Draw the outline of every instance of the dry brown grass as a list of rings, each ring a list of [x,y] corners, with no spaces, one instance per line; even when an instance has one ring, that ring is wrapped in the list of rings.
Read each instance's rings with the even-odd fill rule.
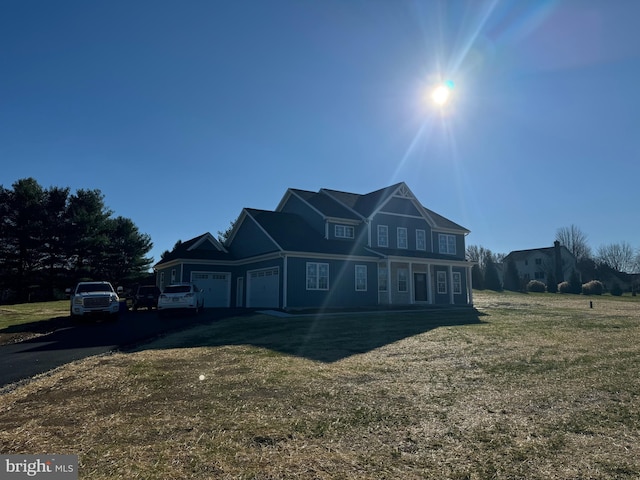
[[[316,320],[285,320],[260,317],[234,319],[165,338],[138,351],[91,358],[64,367],[0,397],[0,451],[7,453],[79,453],[81,478],[174,479],[274,479],[278,478],[327,479],[432,478],[436,479],[579,478],[638,478],[640,474],[640,317],[639,302],[601,297],[478,293],[475,300],[483,322],[427,328],[360,353],[340,356],[336,361],[319,361],[318,351],[335,349],[340,326],[364,337],[369,328],[419,322],[441,313],[390,314],[383,320],[365,316],[351,322],[344,318],[324,319],[321,324],[339,326],[323,337]],[[301,338],[288,331],[303,328],[317,336],[303,355],[288,354],[288,348],[267,348],[246,333],[253,324],[258,330],[273,323],[275,331],[284,325],[280,338],[268,341],[281,347]]]

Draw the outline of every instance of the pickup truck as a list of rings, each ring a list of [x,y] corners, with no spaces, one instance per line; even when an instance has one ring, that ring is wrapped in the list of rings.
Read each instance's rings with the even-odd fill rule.
[[[93,315],[106,315],[112,320],[118,320],[120,307],[119,302],[119,298],[117,294],[110,283],[105,281],[97,281],[95,282],[81,282],[77,284],[72,293],[69,289],[70,297],[70,312],[71,318],[75,318]]]

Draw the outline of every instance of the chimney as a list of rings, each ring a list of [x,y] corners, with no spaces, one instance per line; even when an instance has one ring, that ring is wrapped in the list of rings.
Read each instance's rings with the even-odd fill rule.
[[[555,271],[556,280],[559,284],[564,281],[562,264],[561,249],[560,243],[557,239],[554,243],[555,267]]]

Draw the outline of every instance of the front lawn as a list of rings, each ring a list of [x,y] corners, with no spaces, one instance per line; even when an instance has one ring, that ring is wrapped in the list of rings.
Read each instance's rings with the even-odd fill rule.
[[[476,309],[325,317],[278,318],[259,315],[236,317],[157,340],[135,351],[96,357],[72,364],[0,396],[0,451],[7,453],[66,453],[80,456],[80,478],[209,479],[314,479],[491,479],[639,478],[640,474],[640,303],[626,299],[543,294],[537,295],[475,292]]]

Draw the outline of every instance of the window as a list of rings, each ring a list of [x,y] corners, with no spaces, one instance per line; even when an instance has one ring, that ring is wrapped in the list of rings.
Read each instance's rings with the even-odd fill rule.
[[[367,291],[367,265],[355,265],[355,291]]]
[[[325,263],[316,263],[308,262],[306,265],[306,286],[307,290],[328,290],[329,286],[329,264]]]
[[[160,275],[160,288],[163,289],[164,289],[165,283],[165,272],[161,272]]]
[[[444,234],[439,234],[439,253],[445,254],[456,255],[456,238],[454,235]]]
[[[453,293],[456,294],[462,294],[462,288],[461,273],[459,272],[453,272],[452,274],[453,286]]]
[[[536,258],[535,261],[535,265],[542,265],[542,259],[540,258]]]
[[[447,292],[447,283],[446,272],[444,271],[438,271],[437,274],[437,293],[440,294],[446,294]]]
[[[537,280],[543,280],[545,277],[545,273],[543,272],[535,272],[534,274],[534,278]]]
[[[426,250],[426,235],[425,230],[421,230],[419,229],[417,230],[416,231],[416,250]]]
[[[386,292],[388,288],[388,284],[387,279],[388,271],[386,267],[379,267],[378,270],[378,290]]]
[[[354,238],[354,227],[352,226],[340,225],[335,225],[334,231],[336,239],[337,238],[347,238],[351,239]]]
[[[386,225],[378,225],[377,229],[378,233],[378,246],[381,247],[388,247],[388,226]]]
[[[173,269],[171,271],[171,283],[175,283],[176,281],[176,271],[177,270]]]
[[[407,249],[408,247],[407,236],[407,228],[403,227],[398,227],[397,230],[397,247],[400,249]]]
[[[398,269],[397,273],[398,277],[398,292],[408,292],[408,273],[407,269],[400,268],[402,269]]]

